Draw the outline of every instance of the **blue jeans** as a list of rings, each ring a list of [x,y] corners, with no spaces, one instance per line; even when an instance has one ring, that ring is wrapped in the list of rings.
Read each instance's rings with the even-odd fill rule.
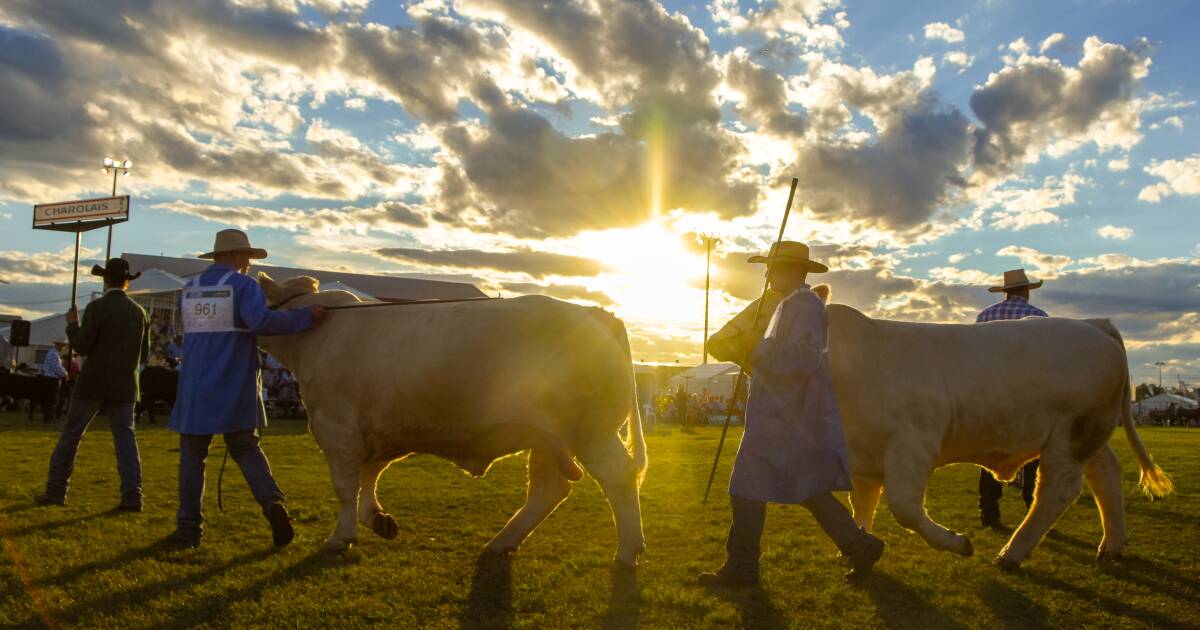
[[[45,493],[47,497],[57,501],[65,501],[79,446],[83,436],[97,413],[103,409],[108,418],[113,437],[118,471],[121,481],[121,505],[142,505],[141,470],[139,453],[134,430],[133,403],[75,399],[71,399],[60,438],[50,460],[50,468]]]
[[[180,434],[179,496],[180,504],[177,516],[177,531],[182,535],[199,539],[203,523],[202,502],[204,493],[206,460],[213,435]],[[223,434],[228,453],[239,467],[255,498],[264,511],[275,502],[284,502],[285,498],[273,477],[266,457],[259,445],[260,438],[256,429]]]

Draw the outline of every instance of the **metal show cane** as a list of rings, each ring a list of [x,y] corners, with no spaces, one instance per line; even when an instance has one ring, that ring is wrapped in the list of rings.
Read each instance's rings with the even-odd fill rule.
[[[744,384],[745,376],[745,367],[741,365],[729,404],[726,417],[706,487],[703,502],[706,503],[711,489],[720,458],[727,432],[736,409],[736,402]],[[798,178],[792,178],[790,191],[774,249],[777,249],[783,237],[792,206],[798,182]],[[751,328],[751,334],[755,333],[769,286],[769,274],[768,272],[755,312]]]

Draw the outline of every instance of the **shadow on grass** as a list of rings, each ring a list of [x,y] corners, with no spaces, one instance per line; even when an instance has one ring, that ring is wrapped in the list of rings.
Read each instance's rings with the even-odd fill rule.
[[[317,550],[296,563],[289,565],[249,586],[213,597],[174,612],[172,623],[162,627],[175,628],[193,628],[199,619],[220,619],[236,604],[240,602],[260,600],[268,589],[280,588],[290,583],[318,575],[326,570],[346,564],[346,557],[323,550]],[[270,625],[271,619],[259,621],[265,625]],[[269,551],[259,556],[260,559],[274,552]]]
[[[1200,598],[1200,587],[1192,576],[1166,565],[1153,562],[1143,558],[1127,554],[1118,559],[1095,562],[1093,558],[1094,547],[1087,542],[1065,533],[1055,531],[1053,537],[1047,537],[1042,543],[1052,547],[1080,549],[1077,553],[1083,562],[1093,562],[1099,572],[1111,578],[1134,583],[1152,591],[1163,594],[1185,604],[1190,604]]]
[[[1137,620],[1158,627],[1181,627],[1193,623],[1194,619],[1178,619],[1167,617],[1156,612],[1142,609],[1092,589],[1068,583],[1043,573],[1030,571],[1022,573],[1026,580],[1033,584],[1094,603],[1099,608],[1114,616],[1124,618],[1124,621]]]
[[[149,557],[168,550],[169,546],[163,538],[142,547],[132,548],[109,558],[92,561],[69,569],[58,574],[38,579],[37,583],[42,586],[66,586],[93,573],[116,569],[137,560]]]
[[[1012,630],[1039,630],[1051,628],[1047,620],[1048,612],[1045,608],[1029,599],[1027,596],[994,578],[988,578],[977,589],[979,598],[988,608],[999,627]]]
[[[15,538],[29,533],[40,532],[44,533],[56,529],[80,525],[95,519],[128,515],[114,508],[106,511],[88,513],[71,518],[24,525],[20,527],[10,529],[8,533]],[[53,507],[37,506],[47,510],[55,510],[63,508]]]
[[[860,585],[866,591],[874,603],[878,616],[883,620],[885,627],[927,627],[965,629],[966,625],[951,618],[915,590],[887,574],[873,572]]]
[[[227,562],[212,565],[205,569],[176,579],[159,582],[148,583],[133,589],[109,592],[103,597],[76,601],[73,606],[60,611],[53,611],[54,616],[69,623],[75,623],[83,616],[99,612],[119,611],[123,609],[140,607],[162,596],[203,583],[240,566],[258,562],[276,553],[274,549],[268,548],[238,556]],[[149,552],[165,552],[170,548],[165,542],[160,541],[139,550],[144,556]],[[199,552],[185,551],[180,555],[191,555]]]
[[[490,628],[511,628],[514,621],[512,606],[512,555],[484,553],[477,558],[467,605],[460,618],[459,627],[463,629]]]
[[[640,620],[641,592],[636,570],[626,567],[614,567],[610,572],[612,583],[609,604],[604,616],[602,627],[609,630],[626,629],[636,628]]]
[[[753,628],[772,629],[788,627],[788,622],[781,612],[775,605],[768,593],[760,587],[740,589],[714,589],[709,592],[720,598],[737,606],[740,614],[740,626],[744,628]]]

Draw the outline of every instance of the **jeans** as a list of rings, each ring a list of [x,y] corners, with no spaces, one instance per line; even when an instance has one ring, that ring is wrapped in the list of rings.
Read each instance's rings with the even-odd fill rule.
[[[180,434],[179,496],[180,504],[177,516],[177,530],[180,534],[198,539],[201,535],[203,518],[202,503],[205,486],[205,474],[206,460],[213,435]],[[272,475],[268,461],[260,446],[260,437],[256,429],[223,434],[228,453],[239,467],[256,500],[264,511],[275,502],[283,502],[285,498]]]
[[[1000,513],[999,500],[1003,493],[1003,484],[999,481],[986,469],[981,469],[979,484],[979,504],[981,520],[986,524],[998,523],[1000,519]],[[1022,469],[1022,496],[1028,510],[1033,501],[1039,460],[1034,460],[1024,465]]]
[[[56,501],[65,501],[79,446],[83,436],[97,413],[103,409],[107,417],[113,437],[118,471],[121,482],[121,505],[142,505],[141,471],[140,458],[134,430],[133,403],[72,399],[69,404],[66,418],[60,438],[52,454],[45,495]]]
[[[765,523],[766,503],[730,495],[733,517],[727,541],[727,568],[736,572],[757,574],[759,570],[760,544]],[[844,555],[850,555],[854,546],[868,535],[860,528],[846,508],[830,492],[807,499],[801,505],[810,511],[822,529]]]

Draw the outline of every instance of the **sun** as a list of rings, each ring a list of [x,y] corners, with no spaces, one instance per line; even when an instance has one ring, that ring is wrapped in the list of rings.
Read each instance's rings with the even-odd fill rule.
[[[614,229],[582,235],[576,242],[580,255],[596,259],[605,265],[606,272],[591,281],[589,287],[603,292],[614,300],[613,310],[624,319],[640,324],[677,330],[703,324],[705,255],[690,250],[685,245],[685,234],[672,229],[661,221],[653,220],[635,228]]]

